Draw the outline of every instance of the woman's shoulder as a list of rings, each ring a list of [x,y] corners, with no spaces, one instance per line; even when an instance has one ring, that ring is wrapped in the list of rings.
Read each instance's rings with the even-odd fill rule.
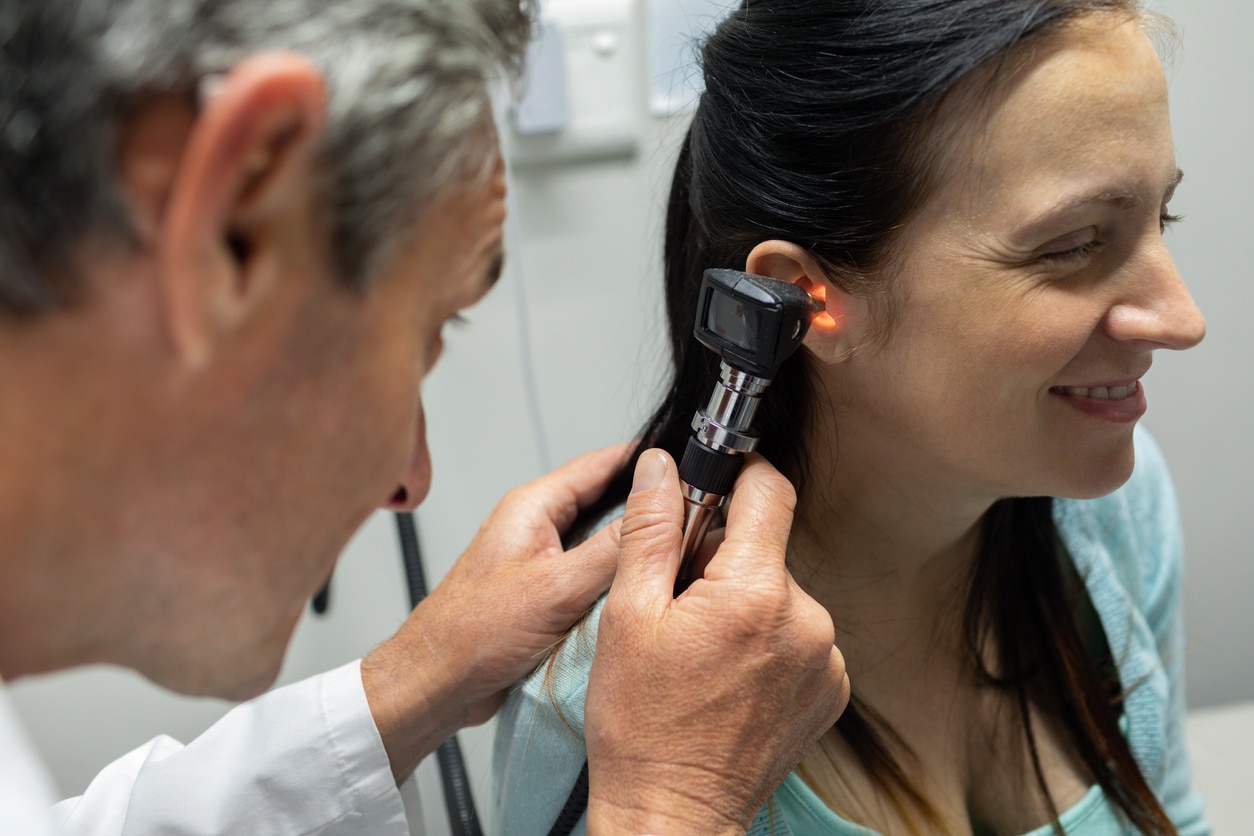
[[[511,691],[498,717],[494,748],[494,803],[497,822],[509,833],[545,833],[555,823],[585,763],[584,712],[587,683],[595,650],[597,631],[603,598],[539,668]]]
[[[520,683],[510,697],[511,702],[517,698],[544,710],[545,714],[560,715],[559,721],[563,728],[577,732],[582,740],[584,721],[584,704],[588,679],[595,651],[599,621],[605,598],[601,597],[581,621],[554,650],[551,656],[534,672]]]

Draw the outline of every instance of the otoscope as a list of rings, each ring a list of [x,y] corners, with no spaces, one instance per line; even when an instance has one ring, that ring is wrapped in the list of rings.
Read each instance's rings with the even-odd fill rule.
[[[700,287],[694,333],[699,342],[721,357],[720,376],[706,408],[698,410],[692,422],[693,431],[679,466],[686,507],[681,567],[676,588],[677,594],[690,584],[693,559],[713,517],[733,487],[746,453],[755,450],[759,438],[751,425],[761,399],[783,362],[798,349],[815,314],[825,309],[823,304],[792,283],[728,269],[707,269]],[[587,809],[589,769],[586,760],[548,836],[570,836]]]
[[[680,584],[685,585],[691,579],[692,563],[713,517],[733,487],[746,453],[754,451],[760,438],[752,423],[764,394],[785,360],[799,348],[815,314],[824,310],[824,304],[790,282],[728,269],[706,269],[699,292],[694,334],[698,341],[721,357],[720,375],[706,407],[697,411],[691,424],[693,430],[678,469],[684,490],[685,514]]]

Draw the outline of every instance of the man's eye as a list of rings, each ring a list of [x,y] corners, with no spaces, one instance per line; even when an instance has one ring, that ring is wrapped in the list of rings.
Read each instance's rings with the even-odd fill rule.
[[[450,326],[455,330],[460,330],[466,328],[470,323],[466,317],[459,313],[455,313],[445,320],[440,329],[440,334],[444,335]]]

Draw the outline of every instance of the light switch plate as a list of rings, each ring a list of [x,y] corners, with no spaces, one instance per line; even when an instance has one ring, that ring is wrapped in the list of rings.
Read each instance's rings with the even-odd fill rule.
[[[638,147],[642,119],[641,69],[633,29],[633,0],[549,0],[542,5],[541,44],[529,54],[529,66],[523,87],[524,97],[515,107],[511,120],[510,157],[515,166],[546,165],[633,155]],[[564,81],[565,123],[553,118],[559,109],[555,103],[563,98],[554,86]],[[536,125],[548,126],[549,130],[537,131]]]

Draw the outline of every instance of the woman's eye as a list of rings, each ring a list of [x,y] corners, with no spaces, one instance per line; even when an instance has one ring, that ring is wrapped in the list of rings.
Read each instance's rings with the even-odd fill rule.
[[[1075,236],[1070,236],[1066,239],[1062,239],[1056,244],[1062,249],[1054,249],[1041,253],[1038,258],[1042,261],[1053,264],[1065,264],[1084,261],[1101,247],[1103,242],[1097,238],[1091,236],[1079,241],[1071,246],[1066,246],[1079,239]]]
[[[1164,208],[1160,215],[1159,221],[1160,231],[1165,232],[1167,228],[1182,220],[1183,216],[1178,214],[1173,214],[1169,212]]]
[[[1041,259],[1049,262],[1062,263],[1084,260],[1101,246],[1101,242],[1094,240],[1065,251],[1045,253],[1041,255]]]

